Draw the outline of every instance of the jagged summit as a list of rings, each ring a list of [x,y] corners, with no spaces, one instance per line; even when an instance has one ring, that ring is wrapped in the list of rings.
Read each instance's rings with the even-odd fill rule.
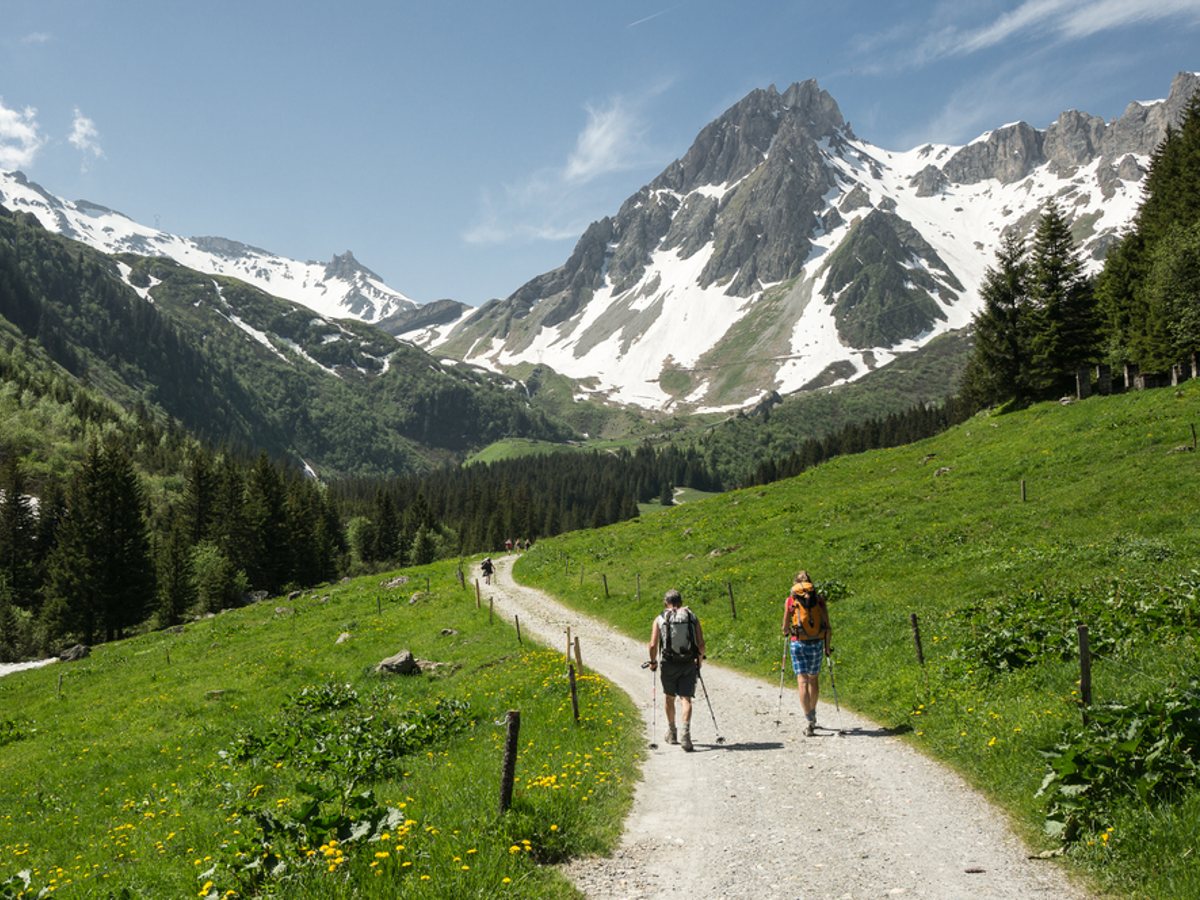
[[[495,369],[540,362],[588,384],[592,395],[662,409],[709,410],[748,407],[765,396],[851,380],[918,348],[942,332],[967,326],[979,303],[978,286],[1006,229],[1030,229],[1046,199],[1056,196],[1068,210],[1094,267],[1136,211],[1149,158],[1200,83],[1200,75],[1180,73],[1165,100],[1131,105],[1112,123],[1079,111],[1067,111],[1043,131],[1022,121],[997,128],[960,147],[928,145],[906,152],[887,151],[855,136],[832,97],[813,80],[752,91],[701,130],[687,151],[609,215],[589,225],[564,265],[532,279],[512,294],[448,323],[399,333],[423,344]]]

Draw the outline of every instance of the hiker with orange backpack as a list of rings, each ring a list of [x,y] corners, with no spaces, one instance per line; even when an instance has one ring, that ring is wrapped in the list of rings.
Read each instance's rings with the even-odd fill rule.
[[[680,744],[685,751],[693,751],[693,745],[690,735],[692,704],[701,663],[705,658],[705,643],[699,619],[683,602],[679,591],[673,589],[666,592],[664,599],[664,610],[654,621],[648,646],[650,670],[658,670],[661,657],[660,676],[668,725],[665,741],[670,744]],[[680,726],[677,730],[676,697],[679,698]]]
[[[782,628],[784,636],[789,639],[788,643],[794,673],[796,674],[799,697],[807,722],[805,732],[806,736],[814,736],[816,729],[816,710],[819,694],[819,677],[823,657],[832,655],[830,620],[825,597],[816,590],[806,570],[797,573],[792,589],[786,599]]]

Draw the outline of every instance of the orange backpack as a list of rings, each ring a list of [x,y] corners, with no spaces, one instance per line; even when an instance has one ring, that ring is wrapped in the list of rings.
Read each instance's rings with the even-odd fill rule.
[[[827,630],[828,620],[825,611],[825,600],[816,590],[811,582],[800,582],[792,586],[790,598],[789,635],[800,640],[814,640],[823,638]]]

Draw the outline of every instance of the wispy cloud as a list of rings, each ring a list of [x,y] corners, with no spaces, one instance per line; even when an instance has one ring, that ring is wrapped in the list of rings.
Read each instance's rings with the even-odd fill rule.
[[[43,44],[48,43],[52,40],[52,35],[46,32],[34,32],[23,36],[20,40],[21,43],[27,45]]]
[[[982,25],[972,28],[945,27],[939,30],[919,47],[918,58],[928,61],[949,56],[968,55],[1025,36],[1049,38],[1051,42],[1069,42],[1114,29],[1169,19],[1187,19],[1194,25],[1200,23],[1200,0],[1026,0],[1017,7]]]
[[[1020,118],[1039,128],[1045,128],[1065,109],[1071,108],[1072,98],[1078,96],[1083,85],[1106,82],[1135,63],[1130,57],[1117,53],[1080,63],[1066,76],[1049,86],[1045,80],[1046,56],[1055,52],[1048,48],[1040,53],[1010,59],[993,69],[981,70],[972,77],[958,84],[941,107],[926,122],[912,122],[909,133],[897,135],[894,145],[897,149],[908,149],[927,142],[957,144],[975,138],[987,130]]]
[[[580,135],[563,171],[563,179],[572,183],[584,183],[604,174],[634,167],[645,157],[643,140],[646,127],[639,110],[621,97],[611,99],[604,107],[587,106],[587,123]]]
[[[661,162],[661,154],[649,147],[646,109],[651,99],[664,91],[668,85],[662,82],[636,97],[616,96],[599,105],[585,105],[586,121],[564,163],[560,166],[544,168],[499,189],[484,189],[477,221],[462,235],[467,242],[480,244],[516,241],[561,240],[578,236],[596,215],[597,183],[609,175],[638,169]]]
[[[651,21],[676,10],[685,5],[680,3],[638,19],[627,24],[626,28],[633,28]]]
[[[28,168],[33,162],[46,139],[41,133],[37,120],[37,110],[31,107],[18,110],[8,108],[0,96],[0,168],[7,170]]]
[[[69,143],[83,154],[82,170],[86,172],[91,159],[103,158],[104,154],[99,142],[99,133],[91,119],[83,115],[79,108],[74,108],[72,131],[68,138]]]

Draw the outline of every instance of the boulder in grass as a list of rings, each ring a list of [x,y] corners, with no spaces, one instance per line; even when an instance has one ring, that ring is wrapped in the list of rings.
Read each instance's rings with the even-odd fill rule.
[[[421,669],[417,661],[409,650],[405,649],[390,657],[381,661],[377,667],[377,671],[392,674],[399,674],[403,675],[420,674]]]
[[[348,632],[342,632],[337,638],[335,643],[340,645],[347,642],[352,639],[352,635]]]
[[[77,644],[60,652],[58,659],[65,662],[76,661],[84,658],[90,655],[90,646],[82,644]]]

